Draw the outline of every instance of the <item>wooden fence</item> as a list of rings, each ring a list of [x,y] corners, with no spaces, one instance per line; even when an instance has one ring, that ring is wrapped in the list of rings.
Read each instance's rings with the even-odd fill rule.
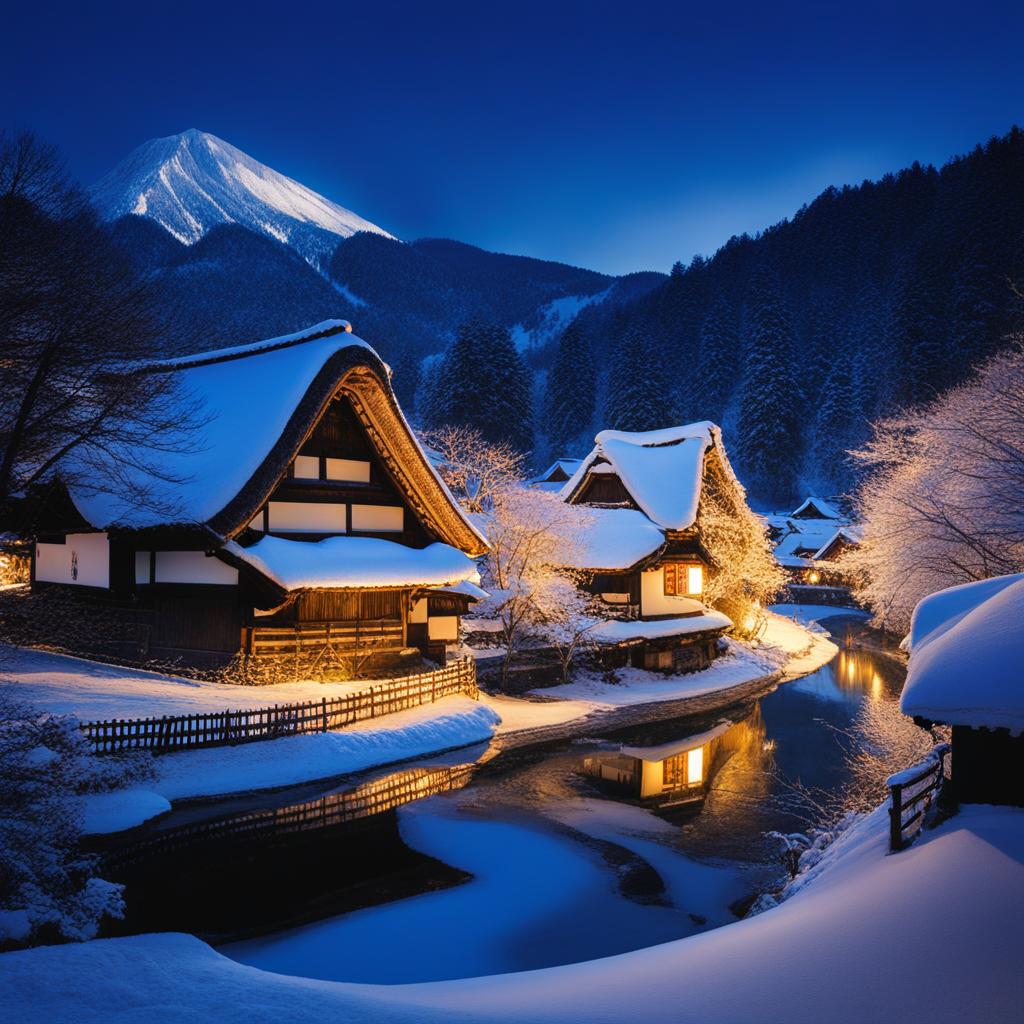
[[[162,830],[128,845],[109,849],[103,854],[105,865],[118,869],[156,858],[172,857],[198,845],[212,842],[261,840],[304,831],[326,828],[373,816],[422,798],[461,788],[470,780],[475,766],[471,763],[452,766],[405,769],[366,783],[348,791],[332,793],[309,801],[278,808],[263,809]]]
[[[890,815],[890,849],[896,853],[908,846],[925,825],[928,813],[941,791],[944,783],[946,758],[950,750],[948,742],[937,745],[924,761],[917,765],[891,776],[887,781],[891,792]]]
[[[249,709],[229,710],[191,715],[109,720],[82,724],[81,728],[97,754],[143,748],[158,753],[257,741],[310,732],[324,732],[432,702],[447,696],[462,694],[478,698],[474,661],[466,657],[435,670],[381,681],[361,690],[335,698]]]

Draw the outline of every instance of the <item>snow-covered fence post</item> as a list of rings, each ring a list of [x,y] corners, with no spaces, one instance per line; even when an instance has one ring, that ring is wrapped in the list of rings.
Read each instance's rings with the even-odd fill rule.
[[[322,698],[322,732],[328,732],[328,721],[327,698]]]

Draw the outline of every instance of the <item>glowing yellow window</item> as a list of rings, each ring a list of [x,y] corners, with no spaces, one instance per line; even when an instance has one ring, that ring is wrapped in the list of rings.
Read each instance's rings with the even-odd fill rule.
[[[687,782],[690,784],[696,784],[702,782],[703,770],[703,748],[699,747],[691,750],[687,753]]]
[[[699,565],[691,565],[687,567],[687,590],[690,595],[698,595],[703,593],[703,566]]]

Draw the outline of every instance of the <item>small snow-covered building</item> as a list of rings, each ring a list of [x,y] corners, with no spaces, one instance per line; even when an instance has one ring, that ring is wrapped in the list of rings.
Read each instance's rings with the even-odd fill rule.
[[[910,657],[907,678],[901,697],[901,710],[925,728],[937,723],[952,726],[951,787],[957,802],[1024,805],[1024,573],[975,582],[941,591],[922,600],[915,609],[909,639]]]
[[[573,458],[559,458],[554,461],[545,471],[529,481],[530,485],[544,490],[559,491],[575,472],[579,466],[582,460]]]
[[[765,517],[769,534],[775,545],[774,553],[777,561],[789,576],[792,599],[826,601],[830,598],[849,596],[849,581],[836,564],[842,554],[860,543],[860,529],[832,503],[812,496],[805,499],[793,512],[771,514]],[[800,588],[816,588],[816,593],[810,594]],[[830,589],[840,592],[834,595],[826,593]]]
[[[702,497],[709,485],[742,505],[746,498],[728,463],[718,427],[706,421],[683,426],[645,432],[602,431],[595,439],[595,446],[559,492],[565,503],[587,507],[586,523],[570,568],[585,572],[588,589],[599,598],[608,616],[590,635],[600,644],[626,652],[631,665],[678,672],[704,668],[717,654],[719,636],[733,624],[727,616],[703,605],[706,576],[715,569],[702,542],[700,515]]]
[[[423,656],[443,661],[446,642],[457,637],[460,614],[481,595],[474,558],[487,550],[486,540],[462,512],[408,426],[391,387],[389,369],[370,346],[353,335],[347,321],[329,321],[291,336],[137,366],[132,372],[166,375],[185,407],[196,410],[188,444],[159,454],[158,476],[142,470],[153,453],[126,451],[110,472],[137,484],[127,492],[145,495],[145,501],[89,486],[90,474],[104,473],[102,458],[68,476],[65,520],[35,540],[32,585],[37,589],[56,587],[93,597],[133,626],[133,655],[208,666],[226,663],[238,654],[336,656],[360,674],[416,665]]]

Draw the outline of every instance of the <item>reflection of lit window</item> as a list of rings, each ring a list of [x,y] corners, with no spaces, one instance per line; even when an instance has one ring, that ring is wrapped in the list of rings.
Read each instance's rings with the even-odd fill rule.
[[[703,770],[703,748],[700,747],[687,752],[687,779],[690,784],[698,783],[702,780]]]

